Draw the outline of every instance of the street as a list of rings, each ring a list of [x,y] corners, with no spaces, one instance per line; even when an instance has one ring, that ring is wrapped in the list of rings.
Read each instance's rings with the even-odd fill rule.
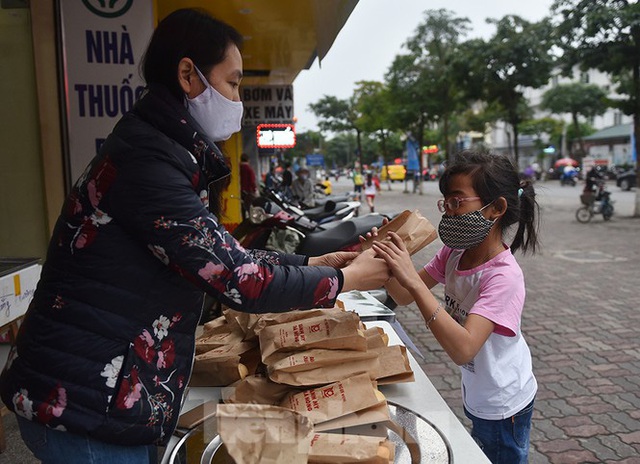
[[[539,385],[532,428],[530,462],[535,464],[616,463],[640,463],[640,351],[638,334],[640,299],[638,269],[640,258],[640,219],[631,218],[636,191],[621,192],[612,181],[608,181],[616,211],[611,221],[603,222],[601,214],[587,224],[579,224],[575,218],[583,183],[575,187],[560,187],[558,180],[536,183],[541,209],[541,251],[532,257],[515,254],[525,273],[527,292],[522,328],[533,355],[534,369]],[[414,353],[427,375],[463,423],[469,426],[462,409],[458,369],[439,346],[425,325],[416,306],[396,308],[398,319],[424,356],[424,360]],[[394,214],[406,209],[418,209],[437,227],[440,215],[435,205],[440,196],[436,182],[423,182],[423,195],[404,192],[404,183],[382,184],[382,190],[375,200],[376,212]],[[8,450],[0,456],[0,461],[14,464],[36,462],[26,457],[13,414],[3,417],[7,433]],[[437,240],[413,256],[415,267],[425,265],[442,244]],[[350,180],[343,178],[337,182],[332,179],[335,194],[352,189]],[[441,299],[443,289],[438,285],[434,293]],[[361,214],[367,213],[367,206],[362,205]]]

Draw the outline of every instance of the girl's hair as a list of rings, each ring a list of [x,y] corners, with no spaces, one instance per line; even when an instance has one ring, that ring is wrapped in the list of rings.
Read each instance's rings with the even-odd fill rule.
[[[482,201],[483,205],[488,204],[503,196],[507,203],[507,208],[499,223],[502,234],[510,226],[517,223],[518,227],[511,245],[512,253],[521,248],[524,254],[530,250],[534,254],[538,245],[539,209],[533,184],[530,180],[521,180],[518,171],[508,156],[492,154],[488,152],[464,151],[457,155],[453,162],[447,167],[439,181],[439,189],[443,195],[447,195],[452,177],[459,174],[465,174],[471,177],[473,187]]]
[[[371,186],[373,182],[373,174],[371,173],[367,173],[366,181],[366,185],[369,186]]]
[[[181,9],[173,12],[162,20],[154,31],[141,63],[142,75],[147,84],[157,83],[165,85],[179,101],[183,101],[184,95],[178,80],[178,65],[181,59],[187,57],[191,59],[201,72],[205,75],[209,73],[212,67],[224,60],[229,45],[234,44],[240,49],[242,45],[242,35],[231,26],[212,17],[203,10],[195,9]]]

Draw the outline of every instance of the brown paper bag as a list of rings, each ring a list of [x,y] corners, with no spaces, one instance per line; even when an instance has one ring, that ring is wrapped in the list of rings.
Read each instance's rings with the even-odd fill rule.
[[[307,462],[313,432],[311,423],[307,418],[293,411],[274,406],[242,404],[225,404],[218,406],[217,413],[218,431],[228,453],[237,463],[248,464],[264,464],[303,463]]]
[[[241,344],[244,338],[244,333],[238,329],[238,330],[230,332],[219,332],[206,336],[201,336],[196,339],[195,348],[196,346],[196,354],[201,354],[219,347],[237,345]]]
[[[333,315],[327,314],[297,321],[274,325],[263,328],[259,333],[259,339],[263,362],[269,365],[269,357],[275,353],[304,350],[313,348],[340,349],[360,351],[366,351],[366,340],[361,330],[359,317],[355,312],[341,311]]]
[[[405,347],[400,345],[394,345],[379,348],[375,348],[371,350],[379,355],[379,370],[374,373],[374,376],[380,385],[415,381],[414,373],[411,368],[407,352]]]
[[[359,374],[350,378],[324,386],[302,392],[289,394],[281,401],[280,406],[294,410],[310,418],[315,425],[357,411],[368,408],[386,401],[384,397],[377,389],[375,383],[371,381],[368,374]]]
[[[368,373],[370,378],[374,379],[373,375],[380,370],[377,352],[341,350],[312,349],[293,353],[286,353],[281,356],[273,355],[268,368],[269,377],[276,382],[294,386],[305,386],[322,385],[342,380],[359,373]]]
[[[374,327],[365,330],[364,333],[366,339],[367,345],[367,350],[384,347],[388,345],[389,338],[382,328],[378,327]]]
[[[180,415],[177,426],[180,428],[193,429],[206,420],[215,415],[218,403],[212,400],[199,405],[192,409]]]
[[[314,430],[318,432],[337,430],[341,429],[369,424],[382,423],[390,420],[390,414],[388,405],[385,401],[373,406],[314,425]]]
[[[322,308],[306,310],[296,310],[279,313],[268,313],[260,315],[257,321],[253,327],[254,332],[257,334],[265,327],[290,322],[301,320],[324,315],[334,315],[344,311],[344,309],[337,307],[332,308]]]
[[[189,383],[193,387],[201,387],[226,386],[236,381],[244,378],[249,373],[247,367],[240,362],[240,355],[221,352],[217,353],[213,353],[214,350],[195,356],[193,370]]]
[[[309,464],[348,463],[387,464],[393,462],[395,455],[395,444],[388,440],[377,437],[372,437],[359,435],[314,433],[311,442],[308,461]]]
[[[203,326],[203,332],[200,338],[207,338],[212,335],[224,332],[228,333],[232,331],[227,322],[225,318],[222,316],[207,322]]]
[[[380,228],[377,237],[371,237],[361,244],[363,250],[369,249],[374,241],[385,240],[389,240],[386,234],[390,231],[396,232],[403,240],[407,248],[408,252],[412,255],[423,248],[437,238],[437,233],[435,227],[417,210],[412,211],[406,210],[391,221]]]
[[[233,383],[227,387],[221,389],[221,396],[224,403],[249,403],[272,405],[278,405],[288,393],[302,391],[287,385],[278,384],[263,376],[257,375],[252,375]]]

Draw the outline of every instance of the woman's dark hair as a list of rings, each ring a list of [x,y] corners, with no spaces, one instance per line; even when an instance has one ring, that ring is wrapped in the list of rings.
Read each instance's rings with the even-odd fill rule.
[[[371,186],[373,183],[373,177],[372,173],[367,173],[366,181],[366,185],[369,186]]]
[[[465,174],[471,176],[473,187],[484,205],[491,203],[500,197],[504,197],[507,203],[507,208],[500,220],[500,227],[503,234],[509,226],[517,223],[518,227],[511,245],[512,252],[522,248],[523,254],[530,250],[534,254],[538,245],[539,210],[533,185],[530,180],[521,180],[518,171],[508,156],[492,154],[488,152],[465,151],[457,155],[451,164],[447,167],[439,181],[439,188],[442,195],[447,195],[452,177],[459,174]]]
[[[178,65],[181,59],[186,57],[190,58],[204,75],[210,72],[211,68],[224,60],[229,44],[235,44],[240,49],[242,45],[242,35],[231,26],[212,17],[203,10],[195,9],[181,9],[175,11],[160,21],[152,36],[143,58],[141,66],[143,77],[147,84],[157,83],[165,85],[180,102],[184,99],[184,94],[178,82]]]

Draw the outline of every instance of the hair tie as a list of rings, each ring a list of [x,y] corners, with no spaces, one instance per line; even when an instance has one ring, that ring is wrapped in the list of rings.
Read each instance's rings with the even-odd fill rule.
[[[523,188],[519,188],[518,191],[518,197],[520,198],[522,196],[523,192]]]

